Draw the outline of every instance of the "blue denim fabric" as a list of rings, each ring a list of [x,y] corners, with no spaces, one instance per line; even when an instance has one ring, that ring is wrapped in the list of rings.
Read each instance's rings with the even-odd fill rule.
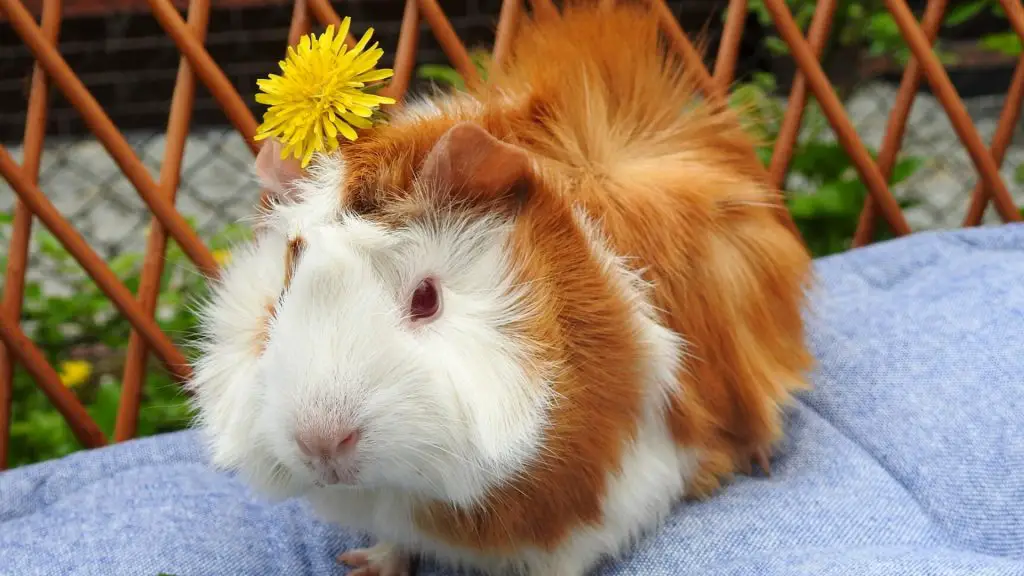
[[[775,459],[773,477],[742,478],[718,497],[699,504],[681,505],[666,527],[644,540],[628,558],[597,570],[601,576],[718,574],[743,576],[1024,575],[1024,225],[922,234],[818,261],[820,284],[809,319],[813,349],[819,362],[812,392],[803,394],[788,416],[787,440]],[[298,501],[272,506],[259,501],[234,479],[208,470],[191,432],[136,441],[0,474],[0,575],[150,575],[163,571],[179,575],[345,574],[332,558],[359,538],[316,521]],[[435,576],[451,573],[429,564],[420,573]]]

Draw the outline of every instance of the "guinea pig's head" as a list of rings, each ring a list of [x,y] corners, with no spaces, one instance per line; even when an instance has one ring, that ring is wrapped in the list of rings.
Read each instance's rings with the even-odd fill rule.
[[[306,172],[279,156],[280,146],[268,142],[256,160],[257,173],[274,200],[251,243],[237,247],[202,310],[201,354],[191,383],[199,420],[216,466],[237,471],[268,496],[294,496],[311,488],[390,487],[450,502],[474,502],[490,487],[520,473],[540,449],[553,398],[550,382],[554,363],[545,360],[542,317],[550,303],[533,283],[545,274],[514,223],[517,208],[533,185],[531,162],[525,151],[501,142],[474,124],[450,124],[430,133],[418,133],[396,143],[367,138],[329,156],[320,156]]]

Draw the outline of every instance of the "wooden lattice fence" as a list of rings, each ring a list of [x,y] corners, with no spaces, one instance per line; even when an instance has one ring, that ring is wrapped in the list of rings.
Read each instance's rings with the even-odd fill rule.
[[[197,83],[205,85],[254,154],[260,145],[252,140],[258,124],[245,101],[204,47],[211,0],[189,0],[185,19],[171,0],[146,0],[148,8],[182,53],[166,130],[166,144],[159,176],[154,179],[104,110],[56,49],[62,18],[62,0],[41,0],[40,23],[21,0],[0,0],[0,13],[37,60],[31,80],[21,164],[0,145],[0,173],[17,195],[0,318],[0,468],[7,462],[14,362],[21,363],[64,417],[83,447],[98,447],[109,441],[72,391],[63,386],[57,373],[20,325],[29,239],[33,222],[38,221],[61,242],[132,325],[114,441],[129,439],[135,434],[147,358],[153,352],[177,380],[189,379],[190,369],[183,354],[153,319],[168,239],[173,239],[202,273],[216,278],[219,268],[210,250],[176,209],[175,200]],[[788,171],[808,97],[814,96],[868,190],[853,246],[869,244],[883,221],[898,237],[912,232],[888,185],[902,142],[909,112],[922,81],[927,81],[980,175],[962,225],[978,226],[990,201],[1003,221],[1020,221],[1020,214],[999,171],[1019,117],[1024,90],[1024,56],[1018,62],[991,147],[985,145],[932,46],[948,7],[947,0],[930,0],[919,23],[905,0],[884,0],[913,56],[906,65],[877,160],[873,159],[857,134],[819,60],[830,34],[838,0],[819,0],[806,37],[800,30],[784,0],[764,0],[780,38],[786,43],[798,67],[771,160],[764,175],[774,186],[782,187]],[[153,221],[147,243],[141,285],[133,295],[40,189],[38,179],[51,87],[57,89],[77,110],[152,212]],[[670,44],[696,72],[705,97],[723,103],[732,84],[748,9],[747,0],[731,0],[714,64],[710,71],[664,0],[647,0],[650,9],[657,13]],[[426,22],[455,69],[469,82],[481,81],[475,64],[436,0],[407,0],[395,56],[395,77],[386,90],[401,103],[413,76],[421,20]],[[558,13],[552,0],[503,0],[493,48],[493,60],[499,64],[508,52],[518,19],[529,9],[537,19]],[[288,40],[293,43],[316,23],[339,24],[341,19],[329,0],[295,0]],[[1019,0],[999,0],[1015,33],[1024,40],[1024,8]]]

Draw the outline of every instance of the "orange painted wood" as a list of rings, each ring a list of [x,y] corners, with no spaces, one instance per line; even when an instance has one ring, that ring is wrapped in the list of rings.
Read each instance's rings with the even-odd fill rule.
[[[501,66],[504,61],[511,50],[512,41],[514,37],[517,27],[521,10],[521,0],[503,0],[499,17],[492,54],[493,62],[495,66]]]
[[[3,301],[0,311],[0,385],[0,467],[6,458],[10,419],[12,361],[20,361],[67,420],[83,446],[100,446],[107,441],[73,393],[62,386],[55,370],[19,327],[28,239],[33,217],[37,215],[104,291],[133,326],[124,373],[124,386],[114,439],[120,441],[134,436],[150,347],[181,381],[191,374],[184,358],[153,320],[167,240],[173,237],[202,272],[214,278],[220,272],[208,249],[175,209],[174,202],[197,80],[208,88],[254,153],[260,145],[252,140],[257,124],[246,103],[202,45],[212,1],[190,0],[188,22],[178,14],[186,0],[63,0],[69,14],[78,10],[137,9],[145,3],[182,53],[167,129],[167,140],[159,181],[154,181],[112,122],[55,48],[61,0],[28,0],[29,9],[18,0],[0,0],[0,19],[7,19],[37,60],[32,83],[25,135],[25,163],[20,168],[0,145],[0,173],[18,195]],[[781,35],[799,66],[766,181],[780,189],[789,165],[809,93],[813,93],[869,191],[854,244],[869,242],[877,216],[882,216],[899,236],[911,232],[888,186],[906,127],[907,117],[922,78],[928,79],[981,175],[963,224],[977,225],[990,199],[1005,220],[1021,219],[998,172],[1013,135],[1024,96],[1024,56],[1020,59],[990,150],[985,148],[946,73],[930,49],[949,0],[930,0],[920,27],[903,0],[885,0],[915,56],[905,70],[877,164],[870,158],[818,61],[831,27],[837,0],[820,0],[806,39],[783,0],[764,0]],[[37,176],[45,123],[48,79],[63,92],[138,191],[153,215],[139,294],[133,297],[38,188]],[[722,106],[734,77],[748,0],[731,0],[713,75],[704,64],[703,55],[691,42],[664,0],[648,0],[672,48],[694,73],[700,89],[713,105]],[[472,59],[437,0],[407,0],[395,55],[395,76],[382,92],[401,101],[408,90],[414,70],[421,18],[426,21],[453,66],[471,85],[482,81]],[[342,22],[329,0],[293,0],[293,16],[287,39],[292,44],[311,30],[312,18],[323,25]],[[492,55],[496,66],[507,59],[518,21],[523,17],[523,0],[503,0]],[[1024,8],[1019,0],[999,0],[1016,32],[1024,39]],[[529,0],[536,18],[557,17],[553,0]],[[290,0],[218,0],[216,8],[286,2]],[[780,218],[800,236],[779,196]],[[31,14],[44,7],[42,25],[37,25]],[[612,6],[615,0],[601,0],[601,6]],[[351,33],[346,39],[350,46],[356,43]]]
[[[310,12],[307,0],[294,0],[293,7],[292,17],[289,29],[287,42],[289,46],[296,46],[302,37],[310,32],[311,28]]]
[[[802,123],[807,101],[807,81],[802,71],[798,69],[793,81],[782,123],[774,145],[769,167],[770,181],[775,188],[783,188],[794,150]],[[836,7],[836,0],[819,0],[809,27],[808,42],[816,60],[820,60],[822,52],[830,31]]]
[[[732,84],[739,55],[739,49],[747,15],[747,0],[729,0],[727,15],[719,48],[715,61],[713,77],[722,91],[727,91]]]
[[[72,391],[64,386],[58,374],[49,364],[44,355],[19,328],[15,320],[4,312],[0,312],[0,339],[17,360],[23,365],[58,411],[65,418],[72,432],[82,445],[87,448],[93,448],[105,445],[107,441],[101,430]]]
[[[919,61],[936,97],[945,110],[954,129],[967,151],[986,186],[991,193],[995,207],[1004,221],[1020,221],[1021,217],[1000,174],[996,162],[986,149],[984,144],[942,64],[932,50],[925,35],[917,24],[912,13],[904,0],[884,0],[909,47]]]
[[[178,12],[168,0],[147,0],[158,22],[168,35],[172,38],[179,49],[188,59],[196,74],[217,101],[233,126],[239,131],[254,154],[258,151],[259,145],[253,140],[258,124],[242,98],[224,73],[193,34]]]
[[[159,179],[160,192],[170,202],[174,202],[180,179],[181,166],[192,114],[195,91],[195,79],[187,58],[181,57],[166,131],[165,147]],[[119,442],[133,438],[136,431],[145,380],[149,348],[141,334],[133,329],[129,338],[122,381],[122,386],[113,441]],[[167,232],[157,219],[151,219],[138,294],[138,302],[144,314],[150,318],[154,317],[164,268],[167,239]],[[198,39],[205,38],[210,10],[210,0],[191,0],[188,14],[189,26]]]
[[[30,239],[33,218],[30,208],[19,199],[15,202],[11,239],[8,250],[2,303],[0,309],[13,321],[17,322],[21,316]],[[41,66],[35,63],[33,70],[27,110],[23,143],[23,170],[31,182],[37,183],[45,135],[48,106],[49,83]],[[0,471],[7,467],[13,397],[14,360],[5,346],[0,346]],[[56,44],[60,29],[62,8],[62,0],[45,0],[41,22],[41,29],[47,42]]]
[[[554,18],[558,16],[558,12],[557,9],[551,0],[530,0],[530,4],[535,18],[539,20],[547,18]]]
[[[149,344],[164,362],[171,374],[181,381],[187,380],[192,372],[184,357],[152,319],[147,317],[135,301],[132,295],[117,278],[106,263],[97,255],[70,223],[59,212],[50,201],[14,161],[5,147],[0,146],[0,172],[21,199],[83,268],[126,318],[146,339]]]
[[[1007,93],[992,142],[990,151],[997,165],[1001,167],[1004,161],[1006,152],[1011,143],[1021,115],[1021,109],[1024,102],[1024,54],[1018,60],[1010,88]],[[971,193],[971,202],[963,222],[964,227],[980,225],[986,208],[992,196],[991,192],[985,185],[984,181],[980,179]]]
[[[893,110],[890,112],[879,157],[879,165],[887,182],[890,180],[902,142],[912,105],[917,95],[922,75],[922,70],[916,57],[912,56],[903,73]],[[878,207],[872,196],[868,195],[865,199],[853,240],[853,247],[865,246],[874,237],[875,224],[878,218]],[[930,45],[934,44],[946,12],[948,0],[929,0],[922,21],[923,29]]]
[[[147,0],[63,0],[63,15],[68,18],[98,17],[129,12],[144,12],[148,10]],[[216,8],[221,9],[240,9],[287,4],[291,0],[216,0]],[[28,0],[24,3],[29,11],[37,15],[43,8],[46,0]],[[188,5],[188,0],[171,0],[173,6],[180,10],[186,9]],[[4,17],[0,12],[0,22]]]
[[[879,203],[883,214],[898,235],[908,235],[911,231],[898,204],[888,188],[886,181],[857,134],[832,86],[798,27],[784,0],[765,0],[765,4],[771,14],[780,35],[789,47],[794,58],[806,77],[810,87],[836,134],[837,139],[846,151],[868,189]]]
[[[1020,0],[999,0],[1000,4],[1005,11],[1012,28],[1020,38],[1024,41],[1024,6]]]
[[[331,6],[328,0],[308,0],[308,7],[318,21],[324,25],[333,25],[337,27],[341,25],[342,19]],[[347,47],[354,47],[357,43],[350,31],[345,40]]]
[[[427,22],[442,49],[454,67],[464,79],[467,85],[476,85],[482,80],[467,50],[436,0],[418,0],[419,11]]]
[[[396,105],[400,105],[408,90],[414,72],[416,54],[419,38],[419,10],[417,0],[406,0],[396,53],[394,59],[394,75],[390,83],[382,90],[382,94],[397,100]]]
[[[81,81],[68,66],[53,45],[49,43],[31,17],[18,0],[0,0],[0,5],[10,18],[13,28],[36,57],[38,62],[72,105],[79,111],[86,123],[139,193],[144,202],[167,229],[183,251],[204,274],[214,277],[218,275],[219,269],[212,255],[185,219],[159,193],[158,186],[126,140]]]
[[[664,31],[673,47],[683,59],[684,65],[694,72],[697,76],[698,87],[712,100],[722,104],[726,101],[725,92],[715,81],[704,64],[701,54],[690,41],[677,20],[664,0],[649,0],[650,4],[660,20]]]

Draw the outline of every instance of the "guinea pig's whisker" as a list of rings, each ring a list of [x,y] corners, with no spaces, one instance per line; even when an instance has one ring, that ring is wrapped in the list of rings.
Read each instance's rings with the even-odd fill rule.
[[[440,467],[445,467],[448,463],[446,462],[437,455],[432,453],[428,450],[414,445],[409,445],[410,451],[416,455],[430,460],[434,464]],[[435,447],[435,445],[430,445],[431,447]],[[452,456],[456,456],[453,453]]]
[[[465,464],[470,462],[469,459],[438,444],[431,443],[425,446],[431,449],[437,450],[455,459],[460,462]],[[439,463],[441,461],[438,459]]]

